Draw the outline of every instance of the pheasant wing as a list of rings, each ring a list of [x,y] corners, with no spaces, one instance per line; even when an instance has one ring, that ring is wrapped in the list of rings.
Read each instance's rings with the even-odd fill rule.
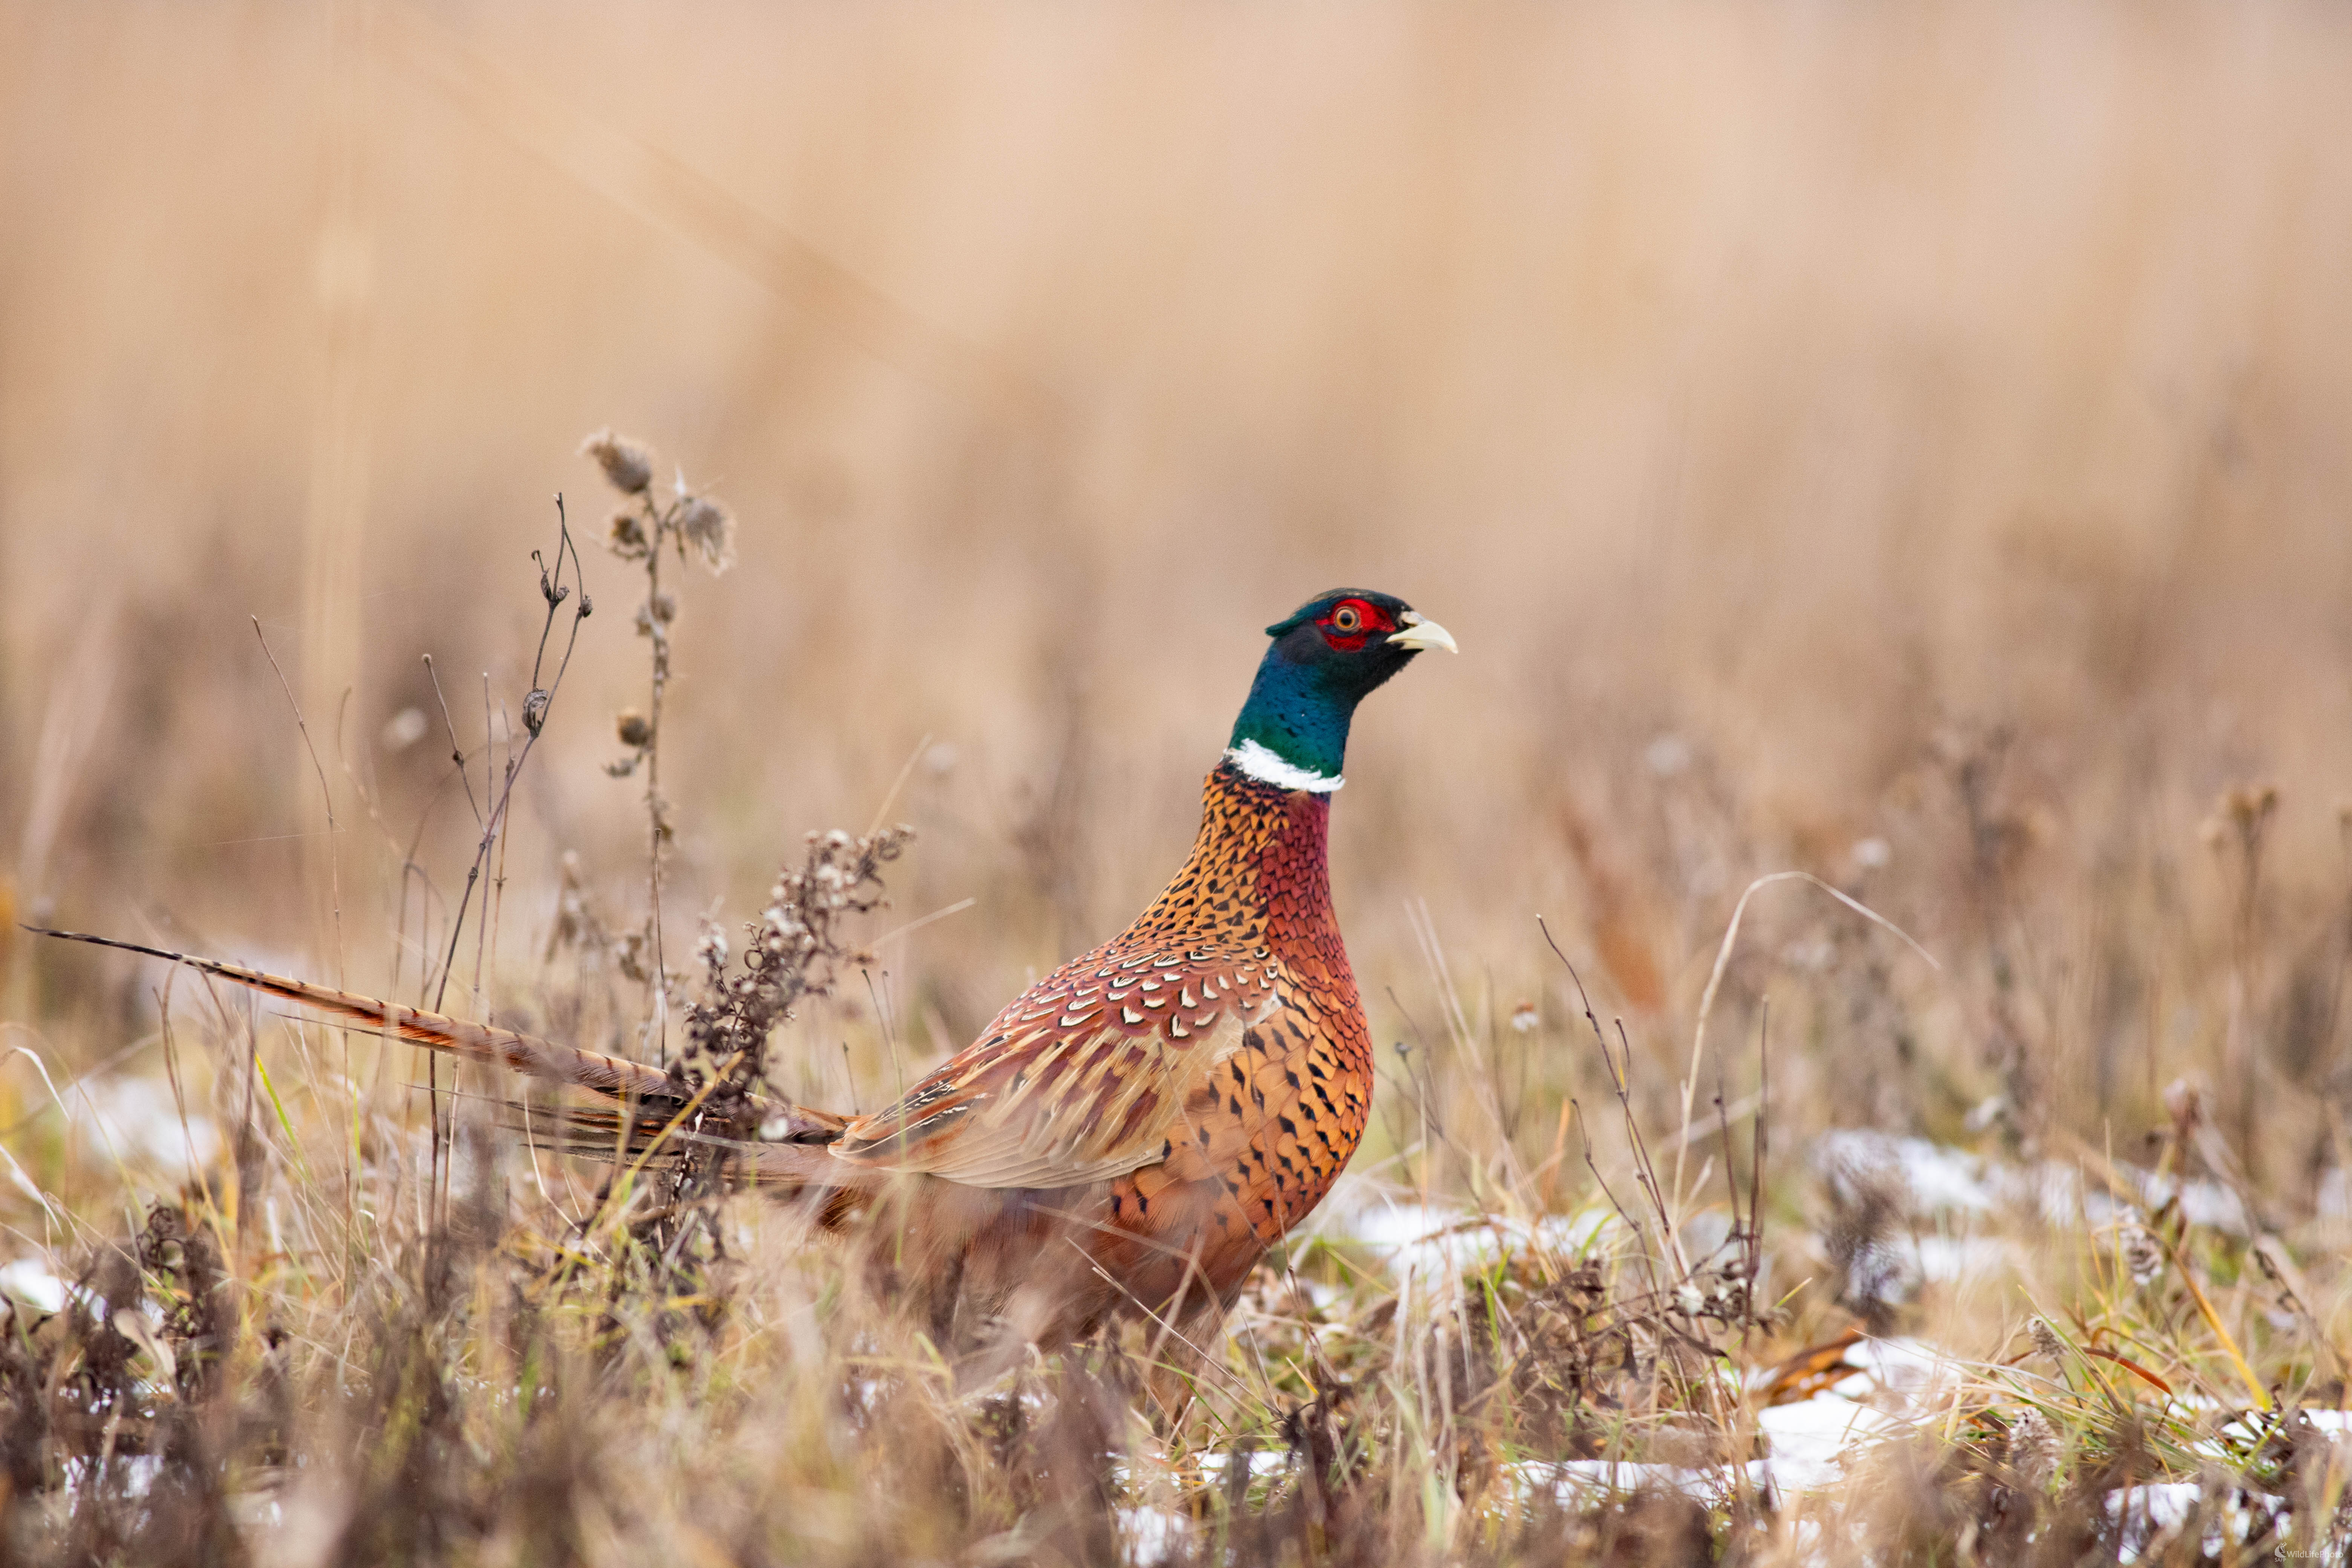
[[[976,1044],[934,1071],[896,1105],[852,1121],[831,1149],[835,1159],[865,1167],[929,1174],[971,1187],[1057,1189],[1108,1180],[1168,1158],[1176,1139],[1188,1136],[1193,1095],[1279,995],[1277,967],[1264,951],[1235,954],[1199,952],[1128,955],[1104,949],[1045,977],[1002,1013]]]

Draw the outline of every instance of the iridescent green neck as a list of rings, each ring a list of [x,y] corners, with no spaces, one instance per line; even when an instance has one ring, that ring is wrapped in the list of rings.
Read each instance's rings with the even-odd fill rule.
[[[1286,659],[1278,644],[1262,662],[1250,693],[1232,731],[1227,753],[1244,773],[1286,788],[1327,792],[1340,786],[1347,741],[1358,694],[1336,690],[1321,668]]]

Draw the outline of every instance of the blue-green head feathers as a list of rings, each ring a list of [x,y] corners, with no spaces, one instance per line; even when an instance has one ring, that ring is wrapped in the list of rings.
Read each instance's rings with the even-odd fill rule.
[[[1455,647],[1451,635],[1392,595],[1342,588],[1319,595],[1266,630],[1272,639],[1232,734],[1228,754],[1245,773],[1292,788],[1328,790],[1339,787],[1349,728],[1356,704],[1428,647]]]

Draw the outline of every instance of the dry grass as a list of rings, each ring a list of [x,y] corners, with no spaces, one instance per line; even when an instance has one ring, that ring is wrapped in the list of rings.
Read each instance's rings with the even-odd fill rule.
[[[5,1542],[26,1560],[1274,1561],[2112,1560],[2151,1497],[2188,1510],[2141,1560],[2261,1550],[2269,1509],[2315,1553],[2348,1470],[2327,1426],[2242,1413],[2346,1405],[2347,1007],[2352,471],[2352,24],[2322,6],[2084,4],[1745,10],[1684,5],[1073,9],[1048,5],[180,12],[0,5],[0,1250],[150,1319],[8,1318]],[[786,1093],[870,1109],[1059,957],[1118,926],[1172,868],[1267,619],[1343,580],[1401,592],[1465,640],[1366,709],[1334,830],[1341,916],[1384,1054],[1375,1127],[1329,1216],[1254,1291],[1181,1422],[1135,1394],[1150,1342],[1096,1347],[972,1394],[784,1213],[730,1201],[686,1274],[646,1267],[627,1215],[583,1234],[600,1170],[503,1146],[464,1099],[443,1172],[407,1056],[261,1016],[142,967],[21,939],[30,915],[417,998],[646,1055],[647,839],[668,811],[660,964],[750,916],[804,826],[912,821],[866,977],[807,1005],[772,1058]],[[490,858],[447,758],[454,731],[478,795],[522,748],[553,489],[601,536],[579,432],[610,422],[652,436],[740,518],[735,572],[680,585],[589,549],[591,618]],[[1850,1476],[1801,1488],[1763,1372],[1864,1322],[1883,1349]],[[656,793],[611,717],[647,702],[638,598],[677,596]],[[1941,963],[1801,884],[1757,892],[1693,1048],[1732,907],[1758,876],[1794,868],[1866,902]],[[452,965],[450,917],[477,863],[478,922]],[[1451,1253],[1398,1243],[1472,1215]]]

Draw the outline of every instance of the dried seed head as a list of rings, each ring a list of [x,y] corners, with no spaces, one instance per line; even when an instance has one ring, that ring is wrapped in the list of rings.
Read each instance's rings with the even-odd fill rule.
[[[2042,1490],[2056,1472],[2061,1447],[2058,1431],[2038,1408],[2028,1407],[2011,1425],[2009,1439],[2009,1460],[2011,1468],[2032,1490]]]
[[[2200,828],[2200,837],[2209,848],[2218,850],[2234,837],[2242,849],[2250,855],[2261,839],[2264,828],[2279,802],[2276,787],[2266,784],[2241,785],[2224,791],[2217,799],[2210,816]]]
[[[1874,1333],[1888,1331],[1895,1310],[1916,1295],[1921,1281],[1916,1249],[1911,1244],[1906,1219],[1911,1199],[1910,1184],[1891,1142],[1871,1134],[1824,1141],[1816,1152],[1828,1190],[1832,1211],[1822,1234],[1832,1264],[1843,1281],[1839,1300],[1864,1317]]]
[[[608,427],[590,436],[580,449],[597,462],[608,482],[623,494],[638,496],[649,489],[652,475],[652,454],[643,445],[618,436]]]
[[[722,574],[732,566],[735,557],[735,522],[726,510],[707,497],[696,496],[685,499],[676,522],[684,543],[697,553],[704,566],[714,575]]]
[[[2162,1274],[2166,1260],[2163,1249],[2152,1235],[2136,1222],[2124,1226],[2121,1239],[2121,1252],[2124,1264],[2136,1287],[2147,1287]]]
[[[2203,1085],[2195,1078],[2182,1075],[2166,1087],[2161,1098],[2165,1109],[2175,1123],[2177,1133],[2185,1138],[2190,1135],[2203,1120],[2206,1097]]]
[[[2038,1353],[2054,1362],[2063,1362],[2064,1358],[2064,1345],[2053,1326],[2043,1318],[2036,1316],[2029,1321],[2029,1332]]]
[[[535,688],[527,695],[522,710],[522,718],[525,728],[534,737],[541,731],[552,696],[547,689]]]
[[[608,523],[605,546],[615,555],[627,560],[642,560],[648,552],[650,543],[643,517],[632,508],[614,511]]]
[[[601,929],[589,902],[578,851],[567,849],[562,857],[558,910],[555,924],[548,944],[547,954],[551,959],[556,952],[568,949],[588,950],[591,943],[603,946]]]
[[[2223,798],[2224,805],[2233,823],[2242,832],[2251,832],[2273,813],[2277,804],[2278,793],[2274,785],[2261,784],[2242,786],[2228,792]]]
[[[622,744],[635,748],[642,748],[650,742],[653,733],[650,722],[644,714],[635,710],[625,710],[615,716],[616,734]]]
[[[625,934],[614,942],[613,953],[614,963],[624,976],[631,981],[641,983],[651,979],[651,970],[646,960],[651,945],[646,931],[635,931]]]

